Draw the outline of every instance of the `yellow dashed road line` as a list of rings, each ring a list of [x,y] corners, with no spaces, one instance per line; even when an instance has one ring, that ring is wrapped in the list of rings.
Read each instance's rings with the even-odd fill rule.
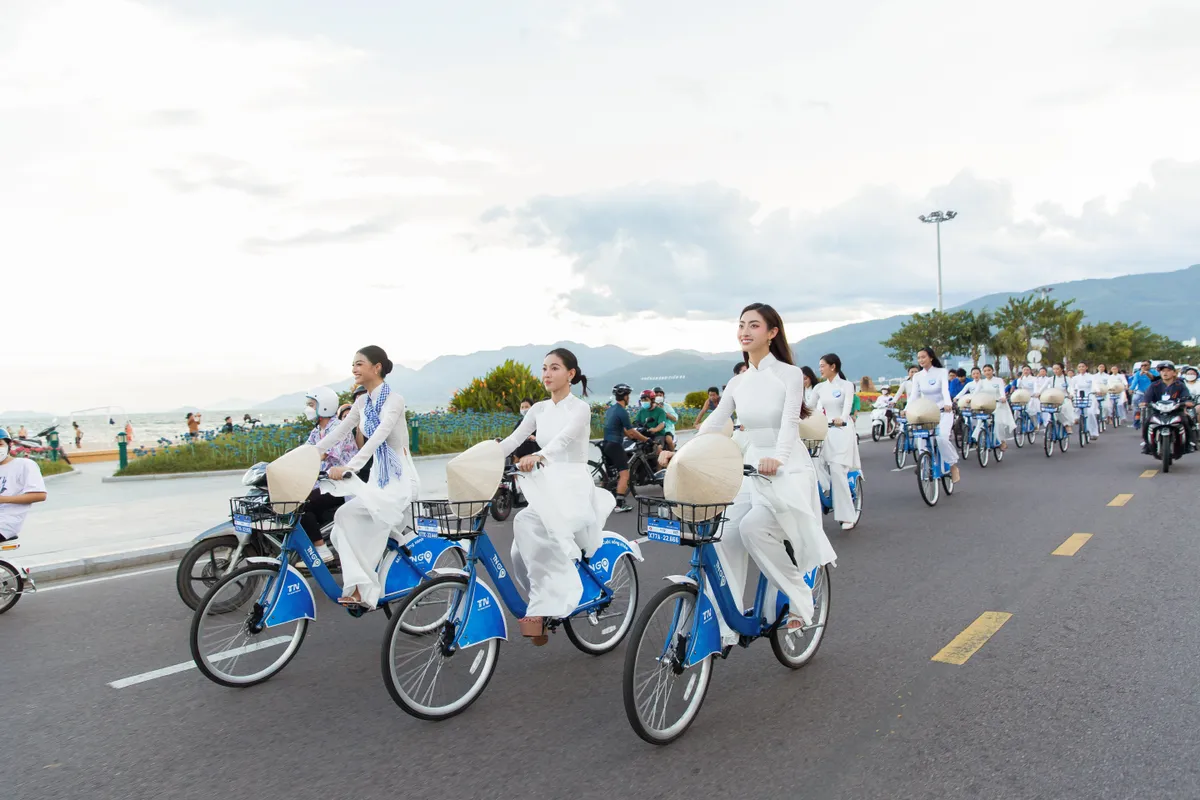
[[[1151,468],[1150,470],[1146,470],[1141,473],[1140,478],[1144,478],[1146,479],[1154,477],[1159,471]]]
[[[1110,507],[1120,507],[1124,506],[1133,498],[1133,494],[1119,494],[1107,505]]]
[[[1012,613],[990,611],[982,614],[930,660],[938,662],[959,665],[963,665],[973,655],[1012,617]]]
[[[1052,553],[1053,555],[1066,556],[1074,556],[1093,535],[1089,533],[1074,533],[1069,537],[1056,549]]]

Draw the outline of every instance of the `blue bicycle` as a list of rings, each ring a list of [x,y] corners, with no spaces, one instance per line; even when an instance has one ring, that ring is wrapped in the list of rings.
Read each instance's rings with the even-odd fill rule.
[[[939,483],[947,495],[953,495],[954,485],[950,472],[941,455],[937,437],[938,423],[911,424],[919,453],[916,464],[916,472],[920,493],[927,506],[935,506],[939,498]]]
[[[315,619],[315,599],[310,585],[291,561],[294,555],[302,559],[324,595],[336,604],[343,591],[319,556],[307,533],[299,522],[304,503],[263,502],[262,496],[231,499],[233,525],[240,534],[267,531],[284,536],[278,557],[252,557],[213,585],[194,612],[190,633],[191,656],[202,674],[222,686],[242,688],[261,683],[281,671],[292,660],[305,638],[309,621]],[[392,617],[392,604],[409,594],[420,582],[446,568],[466,563],[462,546],[455,542],[419,536],[403,544],[390,537],[377,571],[382,576],[383,590],[378,607]],[[350,616],[361,617],[367,610],[361,607],[349,607]]]
[[[1074,403],[1077,413],[1079,428],[1079,443],[1081,448],[1085,448],[1089,443],[1092,432],[1089,428],[1088,424],[1089,416],[1089,411],[1091,407],[1091,398],[1083,393],[1081,393],[1075,397]]]
[[[462,712],[482,694],[497,666],[500,641],[508,638],[502,605],[518,618],[525,617],[527,605],[483,526],[491,500],[478,502],[422,501],[413,505],[418,532],[468,544],[465,569],[444,569],[409,595],[398,608],[385,635],[381,656],[382,677],[393,700],[408,714],[424,720],[441,721]],[[573,645],[590,656],[613,651],[629,632],[637,610],[638,582],[634,560],[643,560],[638,545],[607,531],[603,543],[590,558],[582,555],[576,563],[584,589],[576,610],[565,619],[547,620],[549,632],[562,625]],[[479,566],[487,573],[500,595],[480,579]]]
[[[915,461],[919,452],[916,446],[916,440],[906,418],[901,417],[899,430],[894,448],[894,456],[897,469],[904,469],[907,460],[908,454],[912,453]]]
[[[856,525],[860,521],[863,507],[864,483],[863,473],[858,469],[848,471],[847,478],[854,508],[854,519],[850,521]],[[827,515],[833,512],[832,485],[826,487],[818,480],[818,491],[821,501],[823,514]],[[811,458],[815,460],[819,459],[823,444],[819,442],[805,440]]]
[[[1037,429],[1037,421],[1029,414],[1026,404],[1012,404],[1012,409],[1016,425],[1014,433],[1014,441],[1017,447],[1021,448],[1027,443],[1033,445]]]
[[[1044,431],[1044,453],[1048,458],[1053,455],[1055,443],[1057,443],[1062,453],[1068,452],[1070,436],[1059,417],[1060,410],[1058,405],[1043,405],[1043,412],[1047,414],[1047,420]]]
[[[693,547],[688,574],[666,576],[669,585],[657,594],[638,617],[626,655],[623,678],[624,705],[630,724],[643,740],[661,746],[680,738],[696,718],[709,688],[715,657],[727,657],[732,647],[722,645],[717,613],[739,637],[739,645],[746,647],[759,638],[768,637],[777,660],[790,669],[799,669],[811,661],[824,638],[830,607],[830,580],[827,566],[816,567],[804,577],[813,591],[814,623],[796,631],[786,628],[789,600],[777,589],[769,593],[767,579],[760,575],[752,609],[742,611],[742,598],[733,598],[713,545],[720,539],[728,505],[696,505],[638,496],[639,529],[651,540]],[[766,480],[749,466],[745,474]],[[717,609],[709,597],[716,596]],[[772,604],[767,595],[776,595]]]
[[[995,432],[995,425],[994,414],[980,411],[976,411],[972,413],[976,424],[971,435],[971,441],[976,446],[977,459],[981,468],[987,468],[989,460],[989,454],[993,455],[998,464],[1004,458],[1004,451],[1001,447],[1001,443]]]

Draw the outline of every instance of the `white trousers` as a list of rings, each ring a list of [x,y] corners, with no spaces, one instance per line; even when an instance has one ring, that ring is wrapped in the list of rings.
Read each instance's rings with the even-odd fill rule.
[[[349,596],[357,589],[363,602],[372,606],[377,604],[382,592],[382,588],[376,571],[392,527],[389,523],[376,520],[361,499],[356,497],[348,501],[335,512],[331,541],[338,554],[341,564],[343,584],[343,596]]]
[[[848,475],[849,469],[846,465],[828,461],[822,456],[821,463],[821,478],[822,484],[831,486],[834,519],[839,522],[857,522],[853,498],[849,485]]]
[[[943,411],[940,418],[937,434],[938,447],[944,464],[948,467],[958,463],[959,457],[951,439],[954,417],[953,413]],[[920,439],[917,443],[918,448],[925,449],[925,439]]]
[[[563,544],[553,537],[536,511],[531,507],[519,512],[513,522],[514,539],[511,553],[514,577],[528,594],[527,616],[559,618],[569,616],[577,607],[582,596],[583,586],[574,559]]]

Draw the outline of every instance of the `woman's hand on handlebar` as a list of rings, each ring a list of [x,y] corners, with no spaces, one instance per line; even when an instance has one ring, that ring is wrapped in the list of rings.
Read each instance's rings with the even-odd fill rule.
[[[783,464],[778,460],[771,457],[767,457],[760,460],[758,467],[758,472],[765,476],[774,476]]]
[[[328,470],[327,474],[329,479],[336,481],[341,480],[353,473],[345,467],[341,466],[334,466]]]
[[[517,469],[523,472],[532,472],[536,466],[544,461],[542,456],[535,454],[523,456],[517,463]]]
[[[659,467],[666,467],[671,459],[675,455],[675,451],[665,451],[660,452],[657,459]]]

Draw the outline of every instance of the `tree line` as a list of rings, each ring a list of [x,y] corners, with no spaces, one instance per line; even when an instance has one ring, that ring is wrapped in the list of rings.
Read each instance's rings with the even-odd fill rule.
[[[941,355],[969,358],[977,367],[986,352],[996,361],[1007,359],[1011,371],[1023,366],[1030,350],[1041,350],[1044,363],[1074,364],[1078,360],[1127,366],[1136,359],[1163,358],[1193,364],[1200,362],[1200,348],[1190,347],[1151,330],[1141,323],[1109,322],[1083,323],[1084,311],[1073,308],[1074,300],[1055,301],[1044,295],[1010,297],[1005,305],[995,310],[916,313],[882,344],[893,359],[903,364],[914,364],[917,351],[926,346],[932,347]]]

